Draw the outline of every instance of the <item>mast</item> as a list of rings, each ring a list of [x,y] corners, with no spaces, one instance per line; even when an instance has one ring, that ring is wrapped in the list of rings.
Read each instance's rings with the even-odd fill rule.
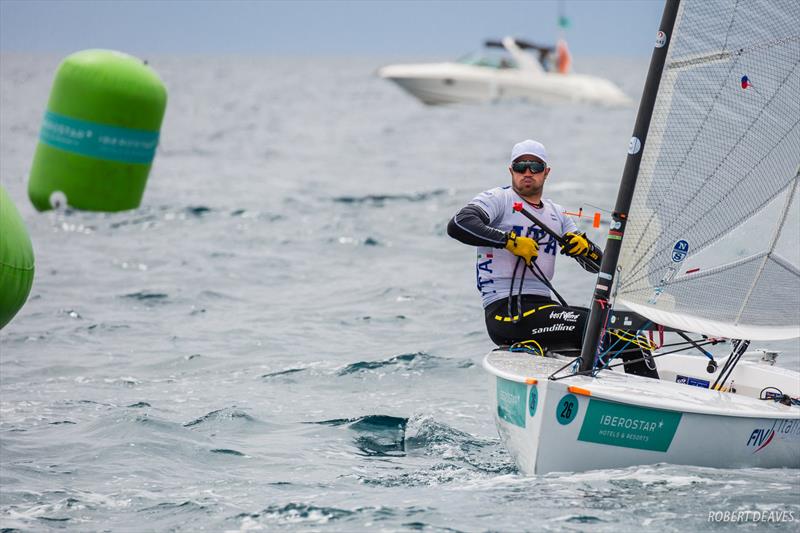
[[[608,305],[620,252],[629,210],[631,204],[646,139],[675,21],[681,0],[666,0],[658,33],[641,99],[632,137],[629,144],[628,157],[625,164],[602,261],[593,296],[590,313],[582,346],[580,371],[592,370],[600,339],[600,335],[609,313]]]

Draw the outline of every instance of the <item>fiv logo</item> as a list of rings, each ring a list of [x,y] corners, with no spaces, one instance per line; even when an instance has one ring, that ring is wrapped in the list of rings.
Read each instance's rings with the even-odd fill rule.
[[[747,446],[756,448],[752,453],[757,453],[768,445],[773,439],[775,435],[774,424],[773,427],[766,429],[758,428],[753,430],[750,435],[747,442]]]
[[[776,434],[779,440],[791,440],[793,441],[800,440],[800,420],[796,419],[779,419],[774,421],[770,428],[757,428],[752,431],[747,441],[747,447],[755,447],[753,454],[763,449],[773,441]]]

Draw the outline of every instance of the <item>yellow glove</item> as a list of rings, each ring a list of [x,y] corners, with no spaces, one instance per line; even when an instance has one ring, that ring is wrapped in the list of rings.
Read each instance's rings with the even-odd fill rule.
[[[513,231],[509,233],[508,240],[505,246],[506,249],[515,255],[525,259],[526,264],[530,265],[533,258],[538,257],[538,242],[533,239],[526,237],[519,237]]]
[[[566,242],[564,246],[563,245],[560,253],[573,257],[585,256],[589,250],[590,246],[585,234],[577,234],[579,233],[568,232],[563,236]]]

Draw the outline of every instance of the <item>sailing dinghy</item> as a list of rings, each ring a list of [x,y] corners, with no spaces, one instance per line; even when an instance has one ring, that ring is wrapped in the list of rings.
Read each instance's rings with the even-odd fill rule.
[[[498,349],[485,356],[484,367],[490,374],[491,394],[499,433],[521,471],[527,475],[662,463],[717,467],[800,467],[800,373],[773,366],[775,353],[748,350],[749,342],[800,338],[800,205],[798,188],[800,158],[800,5],[794,0],[743,2],[731,0],[667,0],[630,144],[580,354],[530,354]],[[626,373],[616,356],[633,346],[656,350],[645,362],[656,367],[658,379]],[[679,353],[660,342],[664,330],[681,337],[700,354]],[[729,356],[716,359],[704,346],[724,340],[732,347]],[[645,323],[638,328],[622,308]]]

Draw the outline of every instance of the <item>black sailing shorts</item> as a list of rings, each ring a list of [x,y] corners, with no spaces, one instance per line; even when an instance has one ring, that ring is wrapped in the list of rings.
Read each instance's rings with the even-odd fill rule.
[[[521,318],[519,315],[518,296],[511,297],[511,312],[509,316],[508,298],[491,303],[485,310],[485,320],[488,333],[492,341],[499,346],[512,344],[532,339],[537,341],[545,351],[580,350],[589,311],[585,308],[563,307],[546,296],[522,294],[521,299]]]
[[[519,310],[516,296],[512,297],[510,316],[508,306],[508,298],[490,304],[485,310],[485,317],[488,334],[495,344],[502,346],[533,339],[540,345],[543,350],[555,352],[580,351],[589,312],[587,308],[564,307],[544,296],[532,295],[522,295],[522,316],[515,323],[510,317],[519,317]],[[619,356],[625,363],[625,373],[658,379],[658,373],[654,363],[645,361],[642,357],[651,357],[649,350],[624,350]],[[609,342],[606,334],[603,344],[607,346]]]

